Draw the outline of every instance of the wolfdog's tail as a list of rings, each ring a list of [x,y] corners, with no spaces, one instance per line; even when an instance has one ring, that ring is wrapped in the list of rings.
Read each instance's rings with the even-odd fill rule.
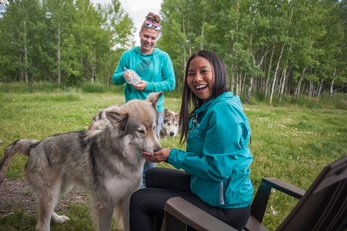
[[[3,181],[6,171],[8,167],[13,156],[18,152],[19,152],[27,156],[29,156],[30,149],[32,145],[38,143],[39,141],[31,139],[19,139],[17,140],[8,146],[8,147],[5,151],[4,155],[0,162],[0,183]]]

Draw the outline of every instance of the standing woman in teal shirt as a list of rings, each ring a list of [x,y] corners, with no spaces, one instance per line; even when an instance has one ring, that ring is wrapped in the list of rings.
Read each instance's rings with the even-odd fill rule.
[[[164,161],[183,171],[173,169],[157,168],[149,170],[147,174],[146,188],[139,190],[132,195],[130,205],[130,226],[132,231],[139,230],[159,230],[161,225],[164,213],[164,206],[169,197],[180,196],[239,230],[243,228],[247,222],[250,212],[250,206],[253,195],[253,187],[249,177],[251,164],[253,159],[248,145],[250,137],[250,126],[238,96],[234,96],[227,88],[227,72],[224,63],[215,53],[208,51],[200,51],[190,57],[186,66],[183,95],[180,114],[181,136],[181,143],[187,142],[186,151],[173,148],[166,148],[154,153],[143,153],[144,158],[148,161],[160,163]]]
[[[139,34],[141,46],[138,46],[126,51],[122,54],[112,78],[113,83],[116,85],[120,85],[125,84],[124,94],[126,102],[133,99],[146,99],[150,92],[163,92],[172,91],[175,87],[175,77],[173,65],[169,55],[165,52],[155,47],[161,32],[160,19],[159,15],[149,12],[143,23]],[[158,116],[156,127],[156,133],[159,138],[163,122],[164,110],[164,93],[158,100],[157,106]],[[154,167],[156,163],[146,162],[144,168],[143,178],[141,181],[141,186],[144,187],[145,179],[145,174],[148,169]],[[140,77],[134,81],[130,78],[134,75]]]

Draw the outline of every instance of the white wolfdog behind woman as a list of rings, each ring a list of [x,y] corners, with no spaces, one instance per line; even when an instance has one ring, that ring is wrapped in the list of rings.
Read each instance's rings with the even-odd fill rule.
[[[40,141],[27,139],[21,139],[14,142],[6,149],[4,156],[0,163],[0,184],[3,179],[12,157],[19,152],[29,157],[25,169],[26,177],[38,196],[38,218],[36,230],[41,231],[50,231],[50,219],[56,222],[62,223],[70,219],[64,215],[60,216],[55,213],[54,209],[60,198],[74,186],[79,186],[89,192],[91,197],[91,208],[95,229],[99,231],[107,231],[111,230],[113,212],[117,206],[123,214],[124,229],[128,231],[128,203],[130,195],[139,187],[144,161],[142,157],[142,151],[153,152],[161,148],[154,129],[157,115],[156,105],[161,93],[153,93],[145,100],[133,100],[121,106],[112,106],[101,111],[94,117],[89,130],[85,131],[72,132],[50,136]]]

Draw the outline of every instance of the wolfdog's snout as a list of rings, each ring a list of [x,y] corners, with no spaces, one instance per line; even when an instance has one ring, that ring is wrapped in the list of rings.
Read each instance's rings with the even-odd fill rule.
[[[153,146],[153,152],[157,152],[161,150],[162,149],[160,144],[157,144]]]

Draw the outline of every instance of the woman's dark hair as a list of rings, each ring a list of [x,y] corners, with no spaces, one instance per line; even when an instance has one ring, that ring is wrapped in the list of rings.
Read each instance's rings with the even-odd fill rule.
[[[214,79],[214,84],[212,88],[212,94],[211,98],[215,98],[223,93],[228,91],[227,86],[227,82],[228,76],[225,64],[219,56],[213,52],[205,50],[201,50],[196,53],[190,56],[187,62],[186,67],[184,81],[184,86],[181,106],[179,123],[180,125],[181,133],[180,144],[186,141],[190,116],[193,114],[194,110],[201,106],[204,102],[200,99],[194,94],[192,92],[189,87],[187,83],[188,70],[191,62],[195,57],[202,57],[206,59],[211,63],[213,67]]]

